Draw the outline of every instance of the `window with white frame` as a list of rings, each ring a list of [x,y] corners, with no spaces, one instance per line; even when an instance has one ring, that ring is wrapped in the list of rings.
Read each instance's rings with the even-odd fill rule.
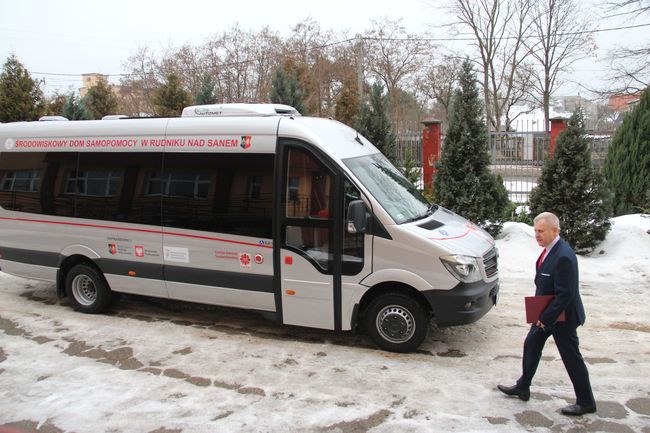
[[[6,172],[2,182],[2,190],[9,191],[37,192],[39,187],[40,174],[40,170],[15,170]]]
[[[146,191],[148,196],[161,195],[168,197],[179,197],[207,199],[210,182],[208,174],[200,173],[169,173],[153,172],[149,174]]]
[[[66,194],[73,194],[89,196],[106,197],[116,195],[121,176],[121,172],[113,171],[90,170],[86,171],[71,171],[68,177],[66,187]]]

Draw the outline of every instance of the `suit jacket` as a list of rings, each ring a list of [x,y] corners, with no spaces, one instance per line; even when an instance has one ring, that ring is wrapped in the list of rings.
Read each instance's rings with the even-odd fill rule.
[[[567,242],[560,238],[556,244],[546,256],[541,266],[537,270],[535,278],[536,295],[555,295],[554,299],[542,314],[540,320],[544,325],[552,327],[556,322],[561,312],[565,311],[567,325],[575,327],[584,324],[586,316],[579,292],[579,279],[577,258],[574,252]]]

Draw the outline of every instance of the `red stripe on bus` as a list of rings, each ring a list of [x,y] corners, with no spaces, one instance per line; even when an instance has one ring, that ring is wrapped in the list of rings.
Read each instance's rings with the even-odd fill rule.
[[[236,244],[250,246],[265,248],[272,248],[272,246],[238,241],[206,236],[185,234],[181,233],[152,230],[113,226],[93,224],[75,223],[55,221],[20,218],[16,218],[0,217],[0,220],[11,221],[15,221],[35,223],[62,225],[92,228],[139,232],[191,238]]]

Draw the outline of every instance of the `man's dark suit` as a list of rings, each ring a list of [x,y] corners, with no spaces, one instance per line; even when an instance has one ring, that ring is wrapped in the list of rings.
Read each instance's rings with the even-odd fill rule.
[[[566,369],[572,382],[576,396],[576,404],[585,407],[595,406],[595,402],[592,392],[587,369],[579,349],[579,342],[576,329],[585,322],[585,313],[579,292],[578,265],[576,255],[569,245],[563,239],[559,239],[547,255],[535,275],[536,295],[555,295],[555,298],[542,314],[540,320],[546,328],[542,329],[533,324],[525,340],[523,359],[523,374],[517,382],[517,387],[527,389],[530,385],[539,363],[544,345],[548,337],[552,335],[555,341]],[[556,322],[563,310],[566,316],[566,322]]]

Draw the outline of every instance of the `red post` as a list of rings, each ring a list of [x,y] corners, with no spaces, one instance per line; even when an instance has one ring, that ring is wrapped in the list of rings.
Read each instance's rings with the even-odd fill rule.
[[[422,121],[424,126],[422,134],[422,146],[423,182],[425,190],[431,190],[433,183],[433,176],[435,172],[435,164],[439,161],[441,154],[441,121],[431,118],[429,118]]]
[[[562,131],[567,128],[567,118],[561,117],[557,117],[549,119],[551,124],[550,131],[550,142],[549,155],[551,159],[553,159],[555,146],[557,139]]]

